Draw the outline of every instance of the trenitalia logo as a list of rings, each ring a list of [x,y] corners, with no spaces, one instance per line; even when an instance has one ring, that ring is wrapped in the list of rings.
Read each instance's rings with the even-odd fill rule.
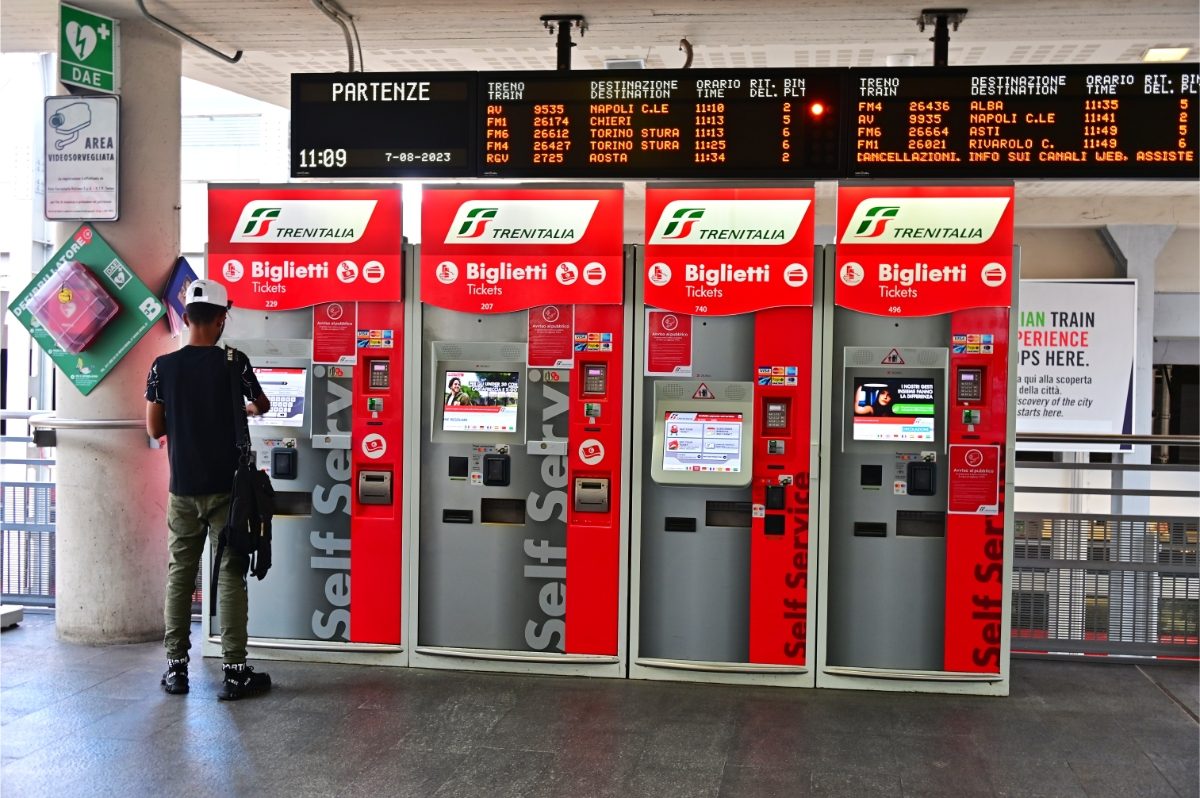
[[[242,235],[248,237],[259,237],[266,234],[272,221],[277,220],[282,209],[277,207],[269,208],[264,207],[253,210],[250,214],[250,219],[245,228],[240,231]]]
[[[245,205],[231,235],[230,243],[352,243],[358,241],[365,232],[378,200],[254,200]]]
[[[795,236],[811,204],[809,200],[679,200],[668,203],[661,213],[648,243],[668,245],[689,245],[740,242],[749,244],[776,246],[789,244]]]
[[[455,234],[461,238],[473,238],[481,236],[484,232],[488,223],[495,218],[498,208],[473,208],[465,214],[467,218]]]
[[[704,208],[681,208],[672,213],[672,218],[662,233],[662,237],[666,239],[672,239],[687,238],[690,234],[692,226],[704,216]]]
[[[470,200],[461,204],[448,230],[445,240],[447,244],[497,243],[508,244],[571,244],[579,242],[586,232],[599,202],[595,199],[537,199],[533,200],[500,200],[486,201]]]
[[[860,244],[979,244],[991,239],[1009,203],[1008,197],[943,197],[903,198],[877,197],[861,201],[841,236],[841,243]]]
[[[869,208],[864,215],[864,219],[854,234],[857,237],[876,237],[883,233],[889,220],[894,219],[900,210],[899,206],[889,206],[882,205]]]

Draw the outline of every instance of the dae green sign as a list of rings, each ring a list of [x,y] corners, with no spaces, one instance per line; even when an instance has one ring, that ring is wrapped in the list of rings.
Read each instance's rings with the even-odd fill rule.
[[[82,394],[88,395],[165,312],[164,306],[91,225],[83,223],[9,306],[9,310]],[[88,273],[84,279],[79,278],[80,266]],[[63,344],[57,343],[52,330]]]
[[[114,94],[119,93],[119,22],[114,19],[61,3],[60,13],[59,62],[60,66],[59,79],[63,84],[78,86]]]

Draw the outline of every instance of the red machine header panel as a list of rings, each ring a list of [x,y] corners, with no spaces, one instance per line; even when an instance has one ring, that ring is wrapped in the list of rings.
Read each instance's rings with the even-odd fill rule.
[[[402,293],[401,193],[399,187],[258,186],[209,187],[208,275],[224,284],[235,307],[269,311],[297,309],[331,301],[401,301]]]
[[[919,186],[851,185],[839,187],[837,207],[838,236],[835,299],[836,306],[876,315],[905,316],[931,316],[972,307],[1011,307],[1013,268],[1012,260],[1014,187],[1010,186]]]
[[[548,304],[621,304],[623,296],[623,193],[620,187],[609,186],[592,188],[424,188],[422,212],[421,302],[473,314],[510,312]]]
[[[690,315],[731,315],[784,306],[813,306],[812,262],[814,254],[813,187],[749,188],[716,188],[712,187],[646,188],[645,304]]]

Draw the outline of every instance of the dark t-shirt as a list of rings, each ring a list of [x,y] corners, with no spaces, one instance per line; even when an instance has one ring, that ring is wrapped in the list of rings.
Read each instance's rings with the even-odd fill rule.
[[[170,469],[170,492],[178,495],[200,495],[229,492],[237,461],[235,418],[225,348],[217,346],[206,347],[186,346],[178,351],[158,357],[152,365],[147,378],[146,399],[164,405],[166,420]],[[241,375],[241,393],[251,401],[263,393],[246,354],[236,351]]]

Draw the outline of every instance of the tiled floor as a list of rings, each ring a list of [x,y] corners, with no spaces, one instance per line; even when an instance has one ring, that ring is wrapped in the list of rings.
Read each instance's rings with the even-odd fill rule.
[[[192,662],[192,693],[168,697],[158,686],[164,658],[156,643],[93,649],[56,641],[52,616],[27,613],[23,624],[0,635],[0,790],[6,798],[29,796],[414,796],[438,798],[700,796],[1198,796],[1197,668],[1015,661],[1012,695],[1005,699],[776,689],[493,675],[287,663],[266,665],[278,687],[265,696],[232,704],[215,700],[218,662]]]

